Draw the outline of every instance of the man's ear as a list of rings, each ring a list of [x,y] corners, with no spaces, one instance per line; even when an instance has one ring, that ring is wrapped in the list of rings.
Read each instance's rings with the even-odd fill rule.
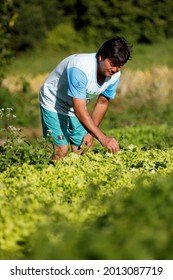
[[[101,55],[99,55],[98,60],[100,63],[102,60],[102,59]]]

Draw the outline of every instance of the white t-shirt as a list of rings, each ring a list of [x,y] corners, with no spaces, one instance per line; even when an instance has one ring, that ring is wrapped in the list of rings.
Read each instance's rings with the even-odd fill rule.
[[[74,116],[74,110],[72,102],[72,97],[86,99],[87,103],[92,99],[96,97],[102,93],[105,96],[109,98],[114,98],[116,93],[116,88],[117,88],[120,76],[120,72],[118,72],[113,75],[109,77],[106,77],[105,82],[101,85],[98,84],[97,79],[97,64],[96,53],[92,53],[88,54],[75,54],[70,56],[66,58],[62,61],[57,66],[50,74],[46,80],[41,88],[40,93],[40,102],[41,106],[50,111],[57,112],[65,115]]]

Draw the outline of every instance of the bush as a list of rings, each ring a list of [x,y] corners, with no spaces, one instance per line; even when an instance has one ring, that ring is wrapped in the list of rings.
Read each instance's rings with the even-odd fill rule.
[[[57,26],[51,31],[47,33],[47,38],[45,42],[49,49],[50,47],[51,51],[52,49],[58,52],[63,52],[65,51],[70,53],[75,52],[80,52],[82,49],[84,43],[83,42],[81,38],[79,33],[73,28],[72,24],[68,23],[62,23]]]

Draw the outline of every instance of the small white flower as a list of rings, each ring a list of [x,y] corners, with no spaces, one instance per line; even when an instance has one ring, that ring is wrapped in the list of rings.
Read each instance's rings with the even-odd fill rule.
[[[11,125],[9,125],[8,128],[9,129],[12,131],[16,131],[19,130],[15,127]]]

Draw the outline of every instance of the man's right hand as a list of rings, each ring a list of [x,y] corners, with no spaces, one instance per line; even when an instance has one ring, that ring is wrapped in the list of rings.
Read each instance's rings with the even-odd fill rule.
[[[112,138],[114,137],[105,136],[103,140],[102,138],[102,141],[99,142],[112,153],[114,154],[118,152],[120,148],[119,149],[119,144],[116,139]]]

